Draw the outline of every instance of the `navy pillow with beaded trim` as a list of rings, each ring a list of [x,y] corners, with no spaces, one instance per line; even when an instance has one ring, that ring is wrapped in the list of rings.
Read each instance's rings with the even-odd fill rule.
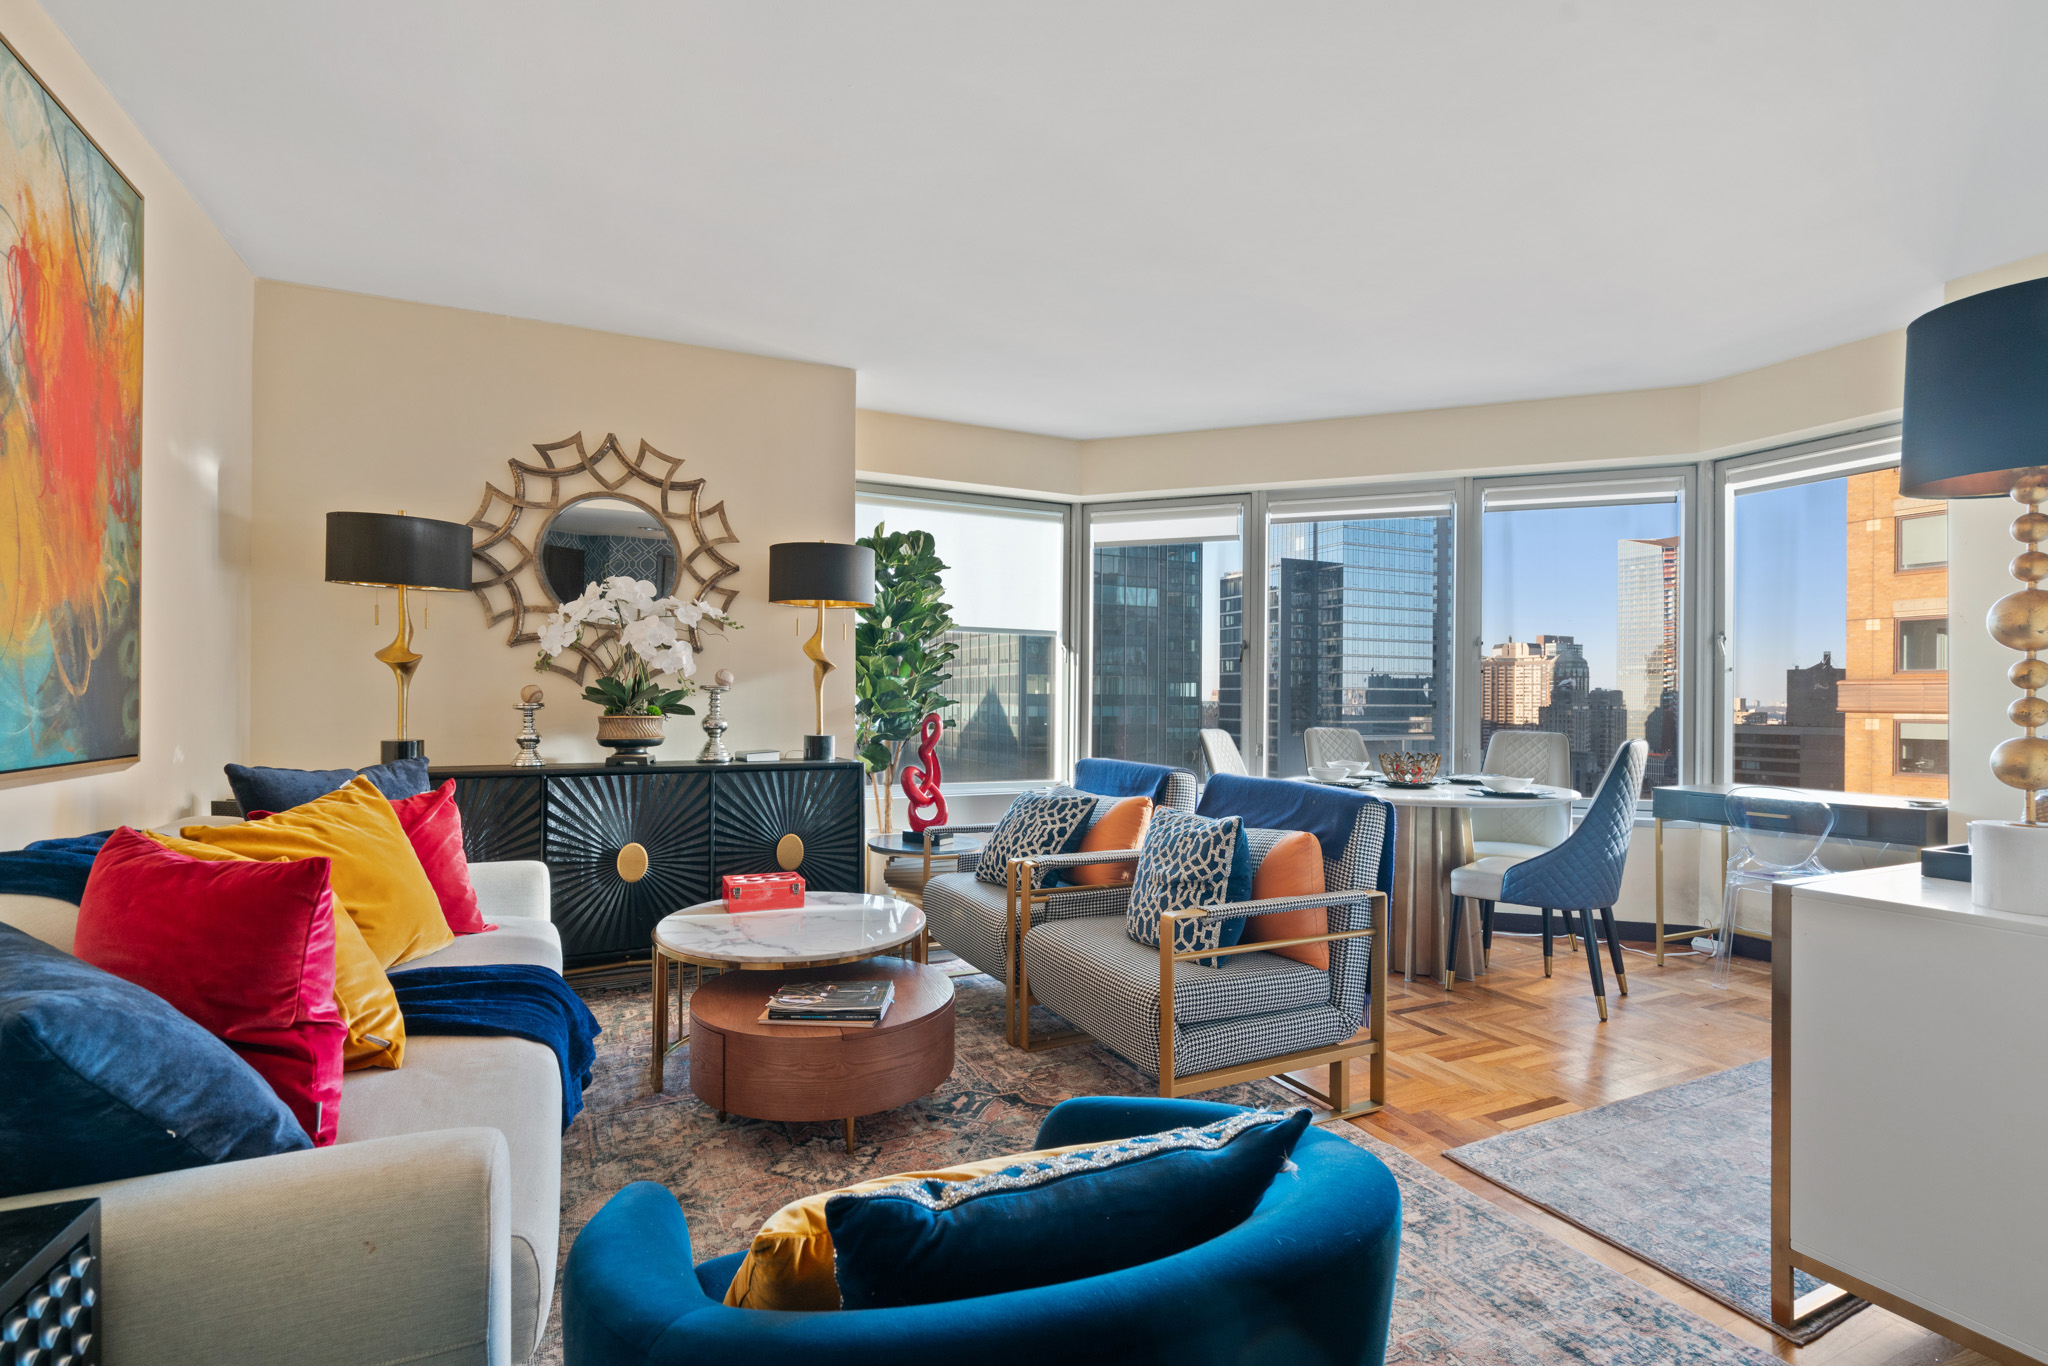
[[[945,1302],[1026,1289],[1112,1273],[1177,1254],[1228,1231],[1249,1217],[1276,1178],[1292,1169],[1291,1154],[1308,1124],[1310,1111],[1245,1111],[1201,1128],[1186,1127],[1036,1158],[962,1183],[925,1178],[873,1191],[835,1195],[825,1203],[843,1309],[876,1309]]]

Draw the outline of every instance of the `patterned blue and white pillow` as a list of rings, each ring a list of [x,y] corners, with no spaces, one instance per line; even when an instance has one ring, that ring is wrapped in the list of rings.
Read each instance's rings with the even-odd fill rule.
[[[1013,859],[1038,857],[1067,851],[1069,841],[1081,831],[1094,811],[1097,799],[1093,795],[1081,793],[1062,794],[1056,791],[1050,793],[1028,792],[1019,794],[985,846],[975,871],[977,880],[996,886],[1007,886],[1009,862]],[[1040,873],[1037,885],[1048,884],[1049,874]]]
[[[1154,812],[1135,872],[1127,908],[1127,935],[1134,941],[1155,948],[1159,946],[1159,918],[1162,912],[1189,910],[1228,899],[1233,862],[1241,839],[1242,819],[1236,816],[1214,819],[1163,808]],[[1221,946],[1222,922],[1183,922],[1176,924],[1175,952],[1208,950]]]

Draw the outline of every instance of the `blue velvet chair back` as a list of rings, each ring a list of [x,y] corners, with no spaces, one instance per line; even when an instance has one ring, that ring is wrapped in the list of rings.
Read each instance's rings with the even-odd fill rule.
[[[1385,1353],[1401,1225],[1399,1188],[1383,1163],[1359,1147],[1312,1127],[1294,1151],[1294,1171],[1281,1173],[1247,1222],[1184,1253],[1116,1273],[1029,1290],[901,1309],[800,1313],[728,1308],[721,1303],[739,1253],[693,1268],[685,1218],[669,1190],[650,1182],[634,1183],[612,1198],[578,1235],[566,1263],[562,1307],[567,1366],[694,1366],[706,1362],[743,1362],[752,1366],[898,1366],[940,1355],[982,1366],[1112,1366],[1235,1363],[1268,1366],[1381,1366]],[[1036,1139],[1039,1147],[1109,1140],[1216,1121],[1235,1112],[1234,1107],[1188,1100],[1093,1097],[1067,1101],[1050,1111]]]
[[[1632,740],[1621,746],[1606,773],[1588,815],[1560,846],[1511,866],[1503,876],[1500,899],[1514,904],[1565,910],[1592,910],[1612,907],[1619,895],[1648,749],[1643,740]]]
[[[1196,785],[1193,774],[1182,768],[1090,756],[1077,761],[1073,784],[1078,790],[1106,797],[1147,796],[1156,804],[1192,810]]]

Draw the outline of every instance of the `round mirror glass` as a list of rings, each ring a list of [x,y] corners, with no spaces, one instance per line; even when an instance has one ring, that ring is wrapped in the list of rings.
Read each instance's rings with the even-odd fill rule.
[[[549,522],[537,547],[541,579],[559,605],[580,596],[589,584],[620,575],[653,583],[659,596],[671,593],[675,583],[677,558],[675,541],[658,516],[643,506],[623,498],[599,495],[576,500],[557,513]]]

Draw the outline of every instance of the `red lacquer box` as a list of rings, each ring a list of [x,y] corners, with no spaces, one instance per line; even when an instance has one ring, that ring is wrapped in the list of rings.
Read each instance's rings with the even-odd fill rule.
[[[729,875],[722,877],[722,893],[729,912],[803,907],[806,887],[805,880],[801,875],[793,873]]]

